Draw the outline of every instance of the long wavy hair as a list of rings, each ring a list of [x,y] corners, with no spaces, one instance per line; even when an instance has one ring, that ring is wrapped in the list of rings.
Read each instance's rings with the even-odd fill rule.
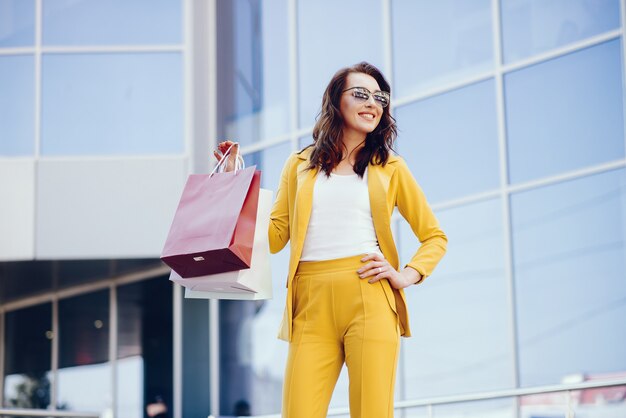
[[[332,78],[325,90],[320,111],[316,119],[316,123],[313,130],[313,143],[303,149],[299,153],[310,147],[314,147],[310,157],[310,164],[306,167],[306,171],[317,167],[325,172],[327,177],[343,158],[345,147],[342,140],[344,121],[340,111],[340,101],[349,73],[362,73],[372,76],[377,82],[381,90],[391,93],[390,86],[380,71],[374,66],[366,62],[361,62],[352,66],[340,69]],[[359,149],[355,160],[354,171],[362,178],[369,163],[386,165],[391,150],[395,151],[393,147],[397,134],[395,119],[390,115],[390,106],[383,108],[383,113],[379,123],[374,130],[366,135],[365,145]]]

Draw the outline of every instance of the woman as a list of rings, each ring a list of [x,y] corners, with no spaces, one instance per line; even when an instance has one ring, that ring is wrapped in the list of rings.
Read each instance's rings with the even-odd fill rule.
[[[289,157],[283,169],[268,231],[271,253],[277,253],[290,241],[290,257],[286,307],[279,337],[289,342],[283,397],[283,416],[290,418],[325,418],[334,387],[344,361],[348,368],[351,418],[376,418],[393,417],[394,386],[400,335],[411,336],[403,288],[422,282],[433,270],[446,251],[447,240],[422,191],[402,158],[390,153],[396,137],[395,121],[389,111],[390,87],[379,70],[370,64],[363,62],[337,72],[325,90],[320,113],[313,131],[314,143]],[[396,205],[422,244],[403,270],[398,271],[398,256],[391,232],[391,216]],[[218,144],[223,153],[234,143],[227,141]],[[227,170],[234,169],[235,156],[229,157]]]

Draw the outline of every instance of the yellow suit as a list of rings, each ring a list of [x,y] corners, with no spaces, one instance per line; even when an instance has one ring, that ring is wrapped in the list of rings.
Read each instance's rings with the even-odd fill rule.
[[[447,238],[428,204],[421,188],[414,178],[403,158],[390,154],[386,166],[369,164],[368,169],[368,186],[373,223],[380,248],[387,261],[398,271],[399,260],[391,229],[391,216],[396,205],[401,215],[405,218],[422,244],[407,265],[418,271],[422,276],[422,280],[431,274],[436,265],[446,252]],[[286,284],[288,290],[284,315],[278,338],[288,341],[292,339],[293,297],[292,282],[297,269],[302,250],[312,208],[313,188],[319,169],[304,171],[308,164],[312,146],[298,153],[293,153],[285,163],[275,201],[271,213],[268,233],[271,254],[278,253],[290,240],[290,252],[289,271]],[[382,280],[387,298],[398,316],[401,336],[410,337],[408,312],[403,289],[392,289],[387,280]]]

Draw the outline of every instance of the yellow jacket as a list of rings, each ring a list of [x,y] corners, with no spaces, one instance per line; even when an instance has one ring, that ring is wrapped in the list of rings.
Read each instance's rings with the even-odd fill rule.
[[[422,275],[421,281],[429,275],[446,252],[447,238],[428,204],[421,188],[414,178],[403,158],[390,154],[386,166],[369,164],[368,169],[368,186],[373,223],[380,248],[387,261],[398,271],[399,260],[391,229],[391,217],[396,205],[422,244],[406,266],[412,267]],[[313,147],[301,151],[292,153],[284,165],[275,201],[272,208],[268,233],[270,250],[272,254],[279,252],[290,241],[290,257],[287,281],[287,297],[283,319],[278,337],[287,341],[291,341],[293,304],[292,283],[302,251],[312,207],[313,187],[319,169],[305,171]],[[403,289],[393,289],[387,279],[381,280],[390,305],[394,308],[399,319],[401,335],[407,337],[411,336],[406,301]]]

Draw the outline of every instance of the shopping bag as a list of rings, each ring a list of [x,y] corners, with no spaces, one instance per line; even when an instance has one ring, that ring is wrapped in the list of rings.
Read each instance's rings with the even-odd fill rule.
[[[272,295],[272,287],[268,233],[270,215],[272,203],[272,190],[260,189],[251,265],[249,269],[191,278],[182,278],[173,270],[170,275],[170,280],[180,284],[185,287],[185,298],[254,300],[271,299]]]
[[[161,260],[184,278],[195,277],[249,268],[251,261],[259,193],[261,172],[254,166],[229,172],[190,175],[186,183],[161,255]],[[222,161],[227,160],[225,154]]]

